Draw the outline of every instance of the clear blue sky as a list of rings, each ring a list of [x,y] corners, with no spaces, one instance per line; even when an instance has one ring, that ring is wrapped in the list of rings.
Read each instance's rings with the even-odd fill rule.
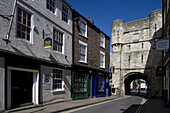
[[[126,22],[128,22],[144,18],[148,17],[150,13],[154,10],[158,9],[162,9],[162,0],[67,0],[73,7],[76,10],[85,17],[92,17],[94,21],[94,24],[104,32],[111,37],[111,25],[113,21],[118,19],[122,19]]]

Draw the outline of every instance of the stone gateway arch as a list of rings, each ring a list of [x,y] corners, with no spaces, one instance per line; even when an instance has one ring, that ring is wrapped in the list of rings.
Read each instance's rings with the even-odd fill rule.
[[[115,67],[115,71],[112,75],[112,87],[116,90],[114,94],[116,94],[116,91],[120,90],[122,95],[128,94],[130,90],[130,86],[129,85],[132,80],[139,79],[143,79],[147,82],[148,88],[148,96],[151,97],[161,97],[162,95],[162,76],[157,76],[156,73],[156,69],[158,66],[162,66],[162,52],[155,49],[155,40],[162,37],[162,11],[163,10],[159,9],[150,13],[149,17],[147,18],[142,19],[126,23],[122,20],[115,20],[112,24],[112,44],[113,52],[111,53],[110,60],[110,66],[114,66]]]

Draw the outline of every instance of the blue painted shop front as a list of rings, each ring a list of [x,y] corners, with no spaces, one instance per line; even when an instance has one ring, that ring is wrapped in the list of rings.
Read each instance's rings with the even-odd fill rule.
[[[107,76],[103,75],[96,74],[94,78],[94,96],[97,97],[105,97],[106,95],[106,92],[108,95],[107,96],[109,96],[109,77],[108,79]],[[106,82],[106,78],[107,78],[107,80],[108,82]],[[107,92],[106,91],[107,88]]]

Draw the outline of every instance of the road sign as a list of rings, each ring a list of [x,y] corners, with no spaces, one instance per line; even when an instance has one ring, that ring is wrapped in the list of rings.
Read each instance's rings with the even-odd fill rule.
[[[114,73],[115,72],[115,68],[116,67],[112,66],[110,68],[110,73]]]

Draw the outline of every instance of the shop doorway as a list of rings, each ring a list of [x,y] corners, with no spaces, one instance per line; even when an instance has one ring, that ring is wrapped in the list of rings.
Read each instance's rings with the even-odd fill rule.
[[[25,105],[32,104],[32,95],[33,79],[33,72],[28,72],[22,71],[12,70],[11,73],[11,107],[13,108]]]
[[[26,105],[35,104],[39,104],[39,71],[37,70],[21,68],[13,67],[8,67],[7,82],[7,109],[14,108]]]

